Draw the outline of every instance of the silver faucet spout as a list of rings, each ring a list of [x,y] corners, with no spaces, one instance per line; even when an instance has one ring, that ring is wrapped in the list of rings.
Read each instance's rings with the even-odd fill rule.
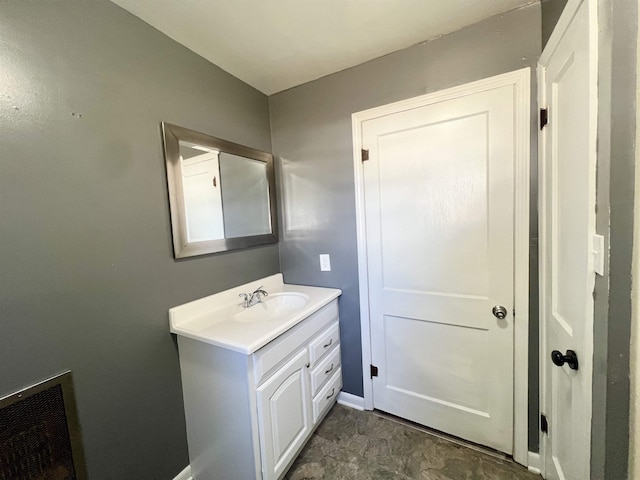
[[[268,296],[268,292],[267,292],[261,288],[263,287],[261,286],[252,293],[252,296],[259,296],[257,297],[264,296]]]

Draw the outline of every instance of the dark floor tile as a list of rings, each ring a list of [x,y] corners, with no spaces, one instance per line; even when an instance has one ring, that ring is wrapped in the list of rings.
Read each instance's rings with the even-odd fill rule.
[[[370,412],[363,412],[336,405],[318,428],[285,477],[286,480],[316,480],[320,479],[343,480],[537,480],[541,478],[514,462],[494,457],[441,438]]]

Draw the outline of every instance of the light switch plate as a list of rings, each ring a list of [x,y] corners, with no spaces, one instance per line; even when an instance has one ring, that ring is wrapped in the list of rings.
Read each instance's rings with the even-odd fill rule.
[[[596,274],[603,276],[604,274],[604,254],[605,256],[604,247],[604,236],[600,235],[594,235],[593,238],[594,268]]]
[[[320,263],[320,267],[321,271],[331,271],[330,255],[328,254],[321,254],[319,255]]]

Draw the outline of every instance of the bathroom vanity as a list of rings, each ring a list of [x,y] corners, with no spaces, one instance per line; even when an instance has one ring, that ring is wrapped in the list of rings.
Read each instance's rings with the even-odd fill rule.
[[[284,284],[281,273],[168,310],[171,332],[177,334],[181,370],[191,472],[194,480],[237,479],[278,479],[283,477],[311,435],[334,403],[342,386],[337,298],[342,291],[335,289]],[[243,307],[239,294],[255,292],[259,287],[269,294],[259,302],[247,308]]]

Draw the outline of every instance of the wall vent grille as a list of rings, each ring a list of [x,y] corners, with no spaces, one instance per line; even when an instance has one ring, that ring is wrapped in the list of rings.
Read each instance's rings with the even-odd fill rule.
[[[0,399],[0,480],[82,480],[86,478],[85,470],[70,373],[69,372],[33,386],[4,398]]]

